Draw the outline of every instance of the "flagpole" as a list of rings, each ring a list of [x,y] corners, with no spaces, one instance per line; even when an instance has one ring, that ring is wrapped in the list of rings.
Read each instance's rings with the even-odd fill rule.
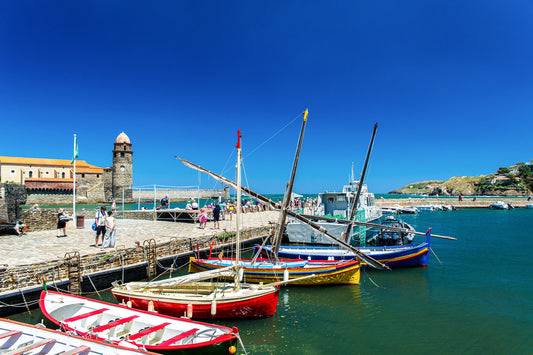
[[[76,217],[76,157],[77,153],[76,140],[76,134],[74,134],[74,143],[73,168],[73,211],[72,218],[75,219]]]

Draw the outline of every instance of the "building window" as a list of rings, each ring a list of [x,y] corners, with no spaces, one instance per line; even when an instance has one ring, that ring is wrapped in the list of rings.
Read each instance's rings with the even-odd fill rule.
[[[81,174],[81,177],[84,178],[85,176],[85,174]]]
[[[10,171],[11,174],[15,174],[17,172],[13,169],[11,170]]]
[[[121,171],[125,171],[125,166],[121,166],[120,169]]]
[[[29,171],[29,178],[32,178],[33,176],[33,172],[31,171]]]
[[[99,174],[97,174],[96,177],[99,178]]]
[[[49,175],[49,172],[47,171],[44,173],[47,175]]]
[[[121,157],[124,157],[124,152],[121,152]]]
[[[117,153],[115,151],[114,156],[115,157],[117,157]]]
[[[127,150],[127,146],[125,145],[124,144],[123,150]]]
[[[65,172],[62,172],[61,176],[64,180],[65,176]]]

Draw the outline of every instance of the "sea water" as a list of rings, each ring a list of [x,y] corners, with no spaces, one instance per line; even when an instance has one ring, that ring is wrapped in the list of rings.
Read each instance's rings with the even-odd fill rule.
[[[430,227],[435,234],[457,237],[457,241],[432,238],[431,248],[438,258],[431,254],[429,268],[397,269],[390,271],[363,270],[359,286],[299,287],[281,288],[277,311],[273,318],[217,321],[218,324],[238,327],[247,352],[253,354],[364,354],[379,353],[402,354],[482,354],[533,354],[533,284],[531,274],[533,263],[530,251],[533,226],[533,209],[497,210],[474,209],[456,211],[424,212],[417,215],[404,215],[398,216],[423,233]],[[33,310],[31,315],[25,312],[10,318],[36,324],[43,317],[38,310]],[[114,301],[110,293],[101,296],[107,301]],[[99,299],[96,294],[89,296]]]

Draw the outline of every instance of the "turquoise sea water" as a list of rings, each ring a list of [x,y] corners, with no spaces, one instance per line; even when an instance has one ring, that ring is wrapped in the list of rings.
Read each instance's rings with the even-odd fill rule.
[[[421,232],[432,226],[434,234],[454,236],[457,242],[432,238],[432,248],[442,262],[442,267],[432,254],[428,268],[362,272],[360,285],[313,288],[282,288],[276,315],[265,319],[219,321],[221,325],[238,326],[247,351],[254,354],[363,354],[380,353],[403,354],[453,353],[468,354],[533,354],[533,285],[531,276],[532,260],[530,253],[530,241],[533,228],[533,209],[500,210],[480,210],[426,212],[416,215],[401,215],[403,219]],[[10,318],[35,323],[43,317],[36,309],[31,316],[25,313]],[[113,300],[110,295],[106,294],[106,300]]]

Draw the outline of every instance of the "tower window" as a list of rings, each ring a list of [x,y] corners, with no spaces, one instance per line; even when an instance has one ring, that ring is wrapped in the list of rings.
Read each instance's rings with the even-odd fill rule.
[[[121,171],[125,171],[125,166],[121,166],[120,169]]]
[[[125,145],[124,144],[123,150],[127,150],[127,146]]]
[[[114,156],[115,157],[117,157],[117,153],[115,151]]]
[[[124,152],[121,152],[121,157],[124,157]]]

